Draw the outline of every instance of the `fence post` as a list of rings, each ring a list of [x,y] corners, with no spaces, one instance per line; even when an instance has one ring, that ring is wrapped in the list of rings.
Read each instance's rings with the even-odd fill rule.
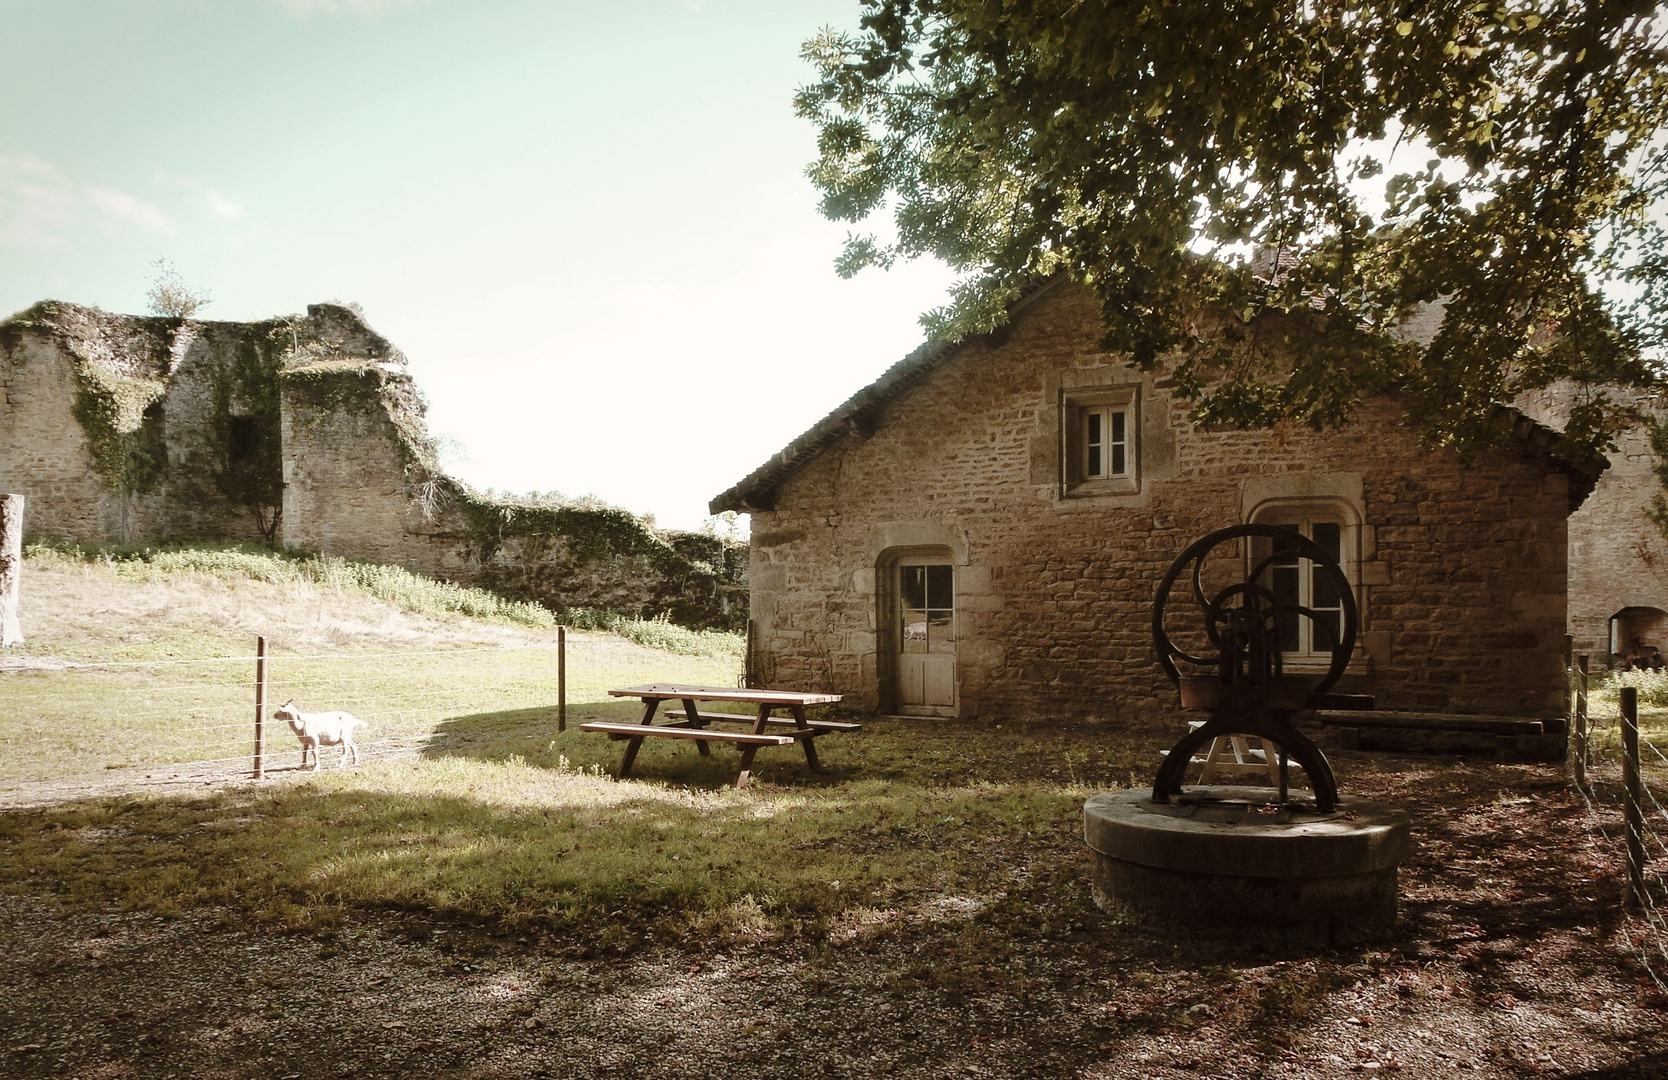
[[[255,741],[252,776],[257,780],[264,778],[264,727],[267,686],[266,662],[267,658],[267,642],[265,636],[258,636],[256,650],[255,707]]]
[[[760,689],[755,663],[756,631],[756,622],[750,617],[746,624],[746,632],[744,652],[744,672],[743,676],[744,688],[749,689]]]
[[[558,732],[565,732],[566,726],[566,674],[565,651],[565,626],[558,626],[557,643],[558,721]]]
[[[1574,748],[1573,772],[1576,785],[1579,789],[1586,790],[1586,767],[1588,763],[1588,702],[1589,680],[1589,655],[1584,653],[1578,657],[1576,669],[1574,673],[1575,697],[1572,721]]]
[[[1626,907],[1637,912],[1645,907],[1643,826],[1637,703],[1637,687],[1624,687],[1620,690],[1623,737],[1623,774],[1625,793],[1625,814],[1627,869]]]
[[[19,600],[20,582],[23,568],[22,547],[25,498],[22,494],[0,494],[0,647],[9,647],[23,642],[19,621]]]

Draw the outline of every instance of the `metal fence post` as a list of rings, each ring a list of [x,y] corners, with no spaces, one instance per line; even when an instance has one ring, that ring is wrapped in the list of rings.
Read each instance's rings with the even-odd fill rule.
[[[1589,748],[1588,725],[1589,655],[1580,654],[1574,674],[1575,690],[1572,722],[1574,748],[1573,773],[1576,786],[1585,791]]]
[[[265,636],[258,636],[256,650],[255,707],[255,740],[252,777],[257,780],[264,778],[264,727],[267,687],[267,642]]]
[[[1645,907],[1643,823],[1641,802],[1642,794],[1639,751],[1637,688],[1624,686],[1620,691],[1622,720],[1627,872],[1626,907],[1637,912]]]
[[[565,732],[566,726],[566,669],[565,646],[565,627],[558,625],[557,644],[558,720],[558,732]]]

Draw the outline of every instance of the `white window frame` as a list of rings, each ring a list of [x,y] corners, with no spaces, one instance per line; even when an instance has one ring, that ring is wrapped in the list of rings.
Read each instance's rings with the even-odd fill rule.
[[[1359,612],[1362,611],[1359,564],[1360,527],[1353,512],[1346,505],[1328,500],[1296,500],[1282,504],[1278,502],[1262,506],[1250,517],[1253,522],[1292,528],[1313,541],[1316,523],[1331,524],[1339,528],[1339,562]],[[1282,663],[1287,669],[1300,670],[1324,668],[1330,663],[1331,648],[1316,649],[1313,619],[1298,617],[1299,647],[1295,650],[1282,650]],[[1313,608],[1313,570],[1301,576],[1298,583],[1298,603]],[[1253,566],[1269,553],[1269,549],[1254,544],[1248,554]],[[1306,560],[1299,560],[1300,567],[1311,566]]]
[[[1140,490],[1140,429],[1139,386],[1088,389],[1064,392],[1061,403],[1061,494],[1067,497],[1138,494]],[[1098,444],[1091,441],[1091,427],[1098,423],[1101,430]],[[1121,415],[1123,439],[1114,439],[1113,434]],[[1122,457],[1122,469],[1114,468],[1119,449]],[[1098,463],[1094,452],[1098,445]]]

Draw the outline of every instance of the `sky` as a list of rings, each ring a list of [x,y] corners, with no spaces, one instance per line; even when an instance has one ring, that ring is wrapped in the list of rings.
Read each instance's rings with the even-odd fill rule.
[[[792,115],[792,93],[813,76],[798,47],[824,25],[855,29],[858,0],[50,0],[0,0],[0,34],[9,46],[0,73],[0,317],[48,297],[140,314],[159,258],[213,298],[200,317],[256,321],[329,299],[359,303],[370,323],[407,355],[454,474],[483,490],[594,495],[675,528],[700,527],[709,501],[922,341],[919,314],[944,302],[952,275],[929,261],[841,281],[831,267],[849,226],[822,220],[804,168],[816,154],[813,127]]]

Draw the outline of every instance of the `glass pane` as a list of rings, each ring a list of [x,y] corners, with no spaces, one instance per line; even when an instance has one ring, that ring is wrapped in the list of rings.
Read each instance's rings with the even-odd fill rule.
[[[1126,447],[1120,443],[1112,445],[1111,452],[1111,467],[1109,475],[1121,476],[1126,474]]]
[[[1313,623],[1313,629],[1311,651],[1317,653],[1329,653],[1341,639],[1342,625],[1342,612],[1334,611],[1317,611],[1317,617]]]
[[[928,631],[928,622],[927,611],[907,607],[902,610],[901,644],[903,653],[927,653]]]
[[[1342,606],[1337,577],[1327,569],[1317,565],[1312,567],[1312,597],[1311,606],[1321,609],[1334,609]]]
[[[1283,652],[1296,652],[1300,647],[1300,624],[1302,617],[1288,609],[1292,606],[1299,604],[1299,570],[1295,565],[1277,564],[1271,571],[1271,588],[1279,604],[1289,610],[1283,610],[1276,618],[1276,630],[1279,641],[1278,648]]]
[[[1119,411],[1110,414],[1111,419],[1112,439],[1114,443],[1121,444],[1126,442],[1126,413]]]
[[[930,610],[928,614],[927,633],[928,651],[934,653],[953,653],[956,646],[952,611],[947,610]]]
[[[1335,560],[1341,561],[1341,525],[1335,522],[1315,522],[1312,527],[1312,537],[1316,544],[1324,550]]]
[[[1091,412],[1086,414],[1087,428],[1087,443],[1092,447],[1099,447],[1103,441],[1103,431],[1102,427],[1103,419],[1102,414],[1098,412]]]
[[[925,567],[927,587],[926,592],[927,600],[923,606],[930,608],[954,608],[953,591],[953,568],[947,564]]]
[[[926,566],[907,566],[900,567],[900,587],[902,607],[920,609],[927,607],[926,590]]]

